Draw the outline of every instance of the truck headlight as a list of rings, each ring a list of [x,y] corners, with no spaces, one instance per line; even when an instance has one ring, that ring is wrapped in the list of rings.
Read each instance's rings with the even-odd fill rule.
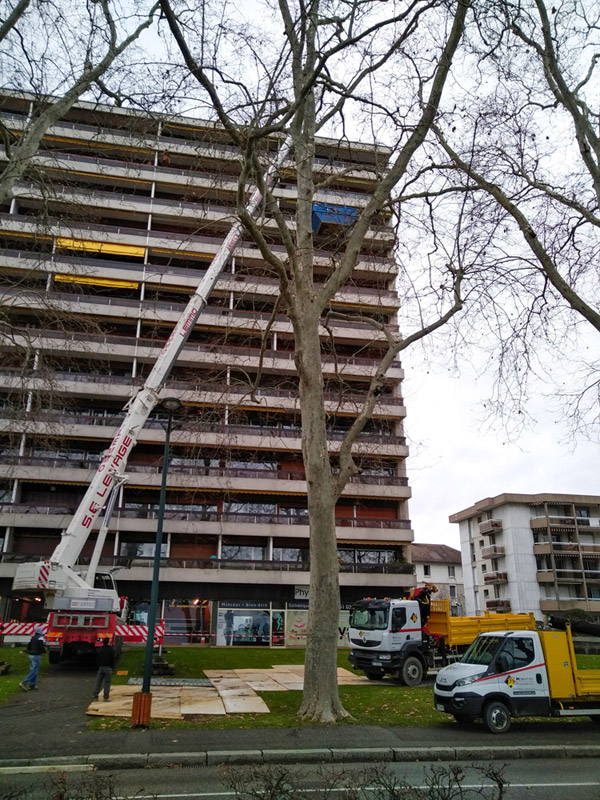
[[[380,655],[379,657],[381,661],[390,661],[391,659],[391,655],[387,654],[389,655]]]
[[[486,672],[481,672],[462,679],[457,680],[454,685],[454,687],[458,687],[465,686],[471,684],[481,678]]]

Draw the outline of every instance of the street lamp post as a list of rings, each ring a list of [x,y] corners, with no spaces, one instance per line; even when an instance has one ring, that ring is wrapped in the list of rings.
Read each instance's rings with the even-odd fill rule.
[[[161,486],[158,513],[150,604],[147,624],[148,628],[143,677],[142,690],[133,696],[132,725],[141,726],[148,726],[151,715],[151,704],[152,696],[150,692],[156,617],[156,606],[158,602],[159,575],[162,544],[163,526],[169,458],[170,437],[173,421],[173,415],[181,408],[182,402],[177,398],[170,397],[163,400],[161,405],[168,415],[164,447]]]

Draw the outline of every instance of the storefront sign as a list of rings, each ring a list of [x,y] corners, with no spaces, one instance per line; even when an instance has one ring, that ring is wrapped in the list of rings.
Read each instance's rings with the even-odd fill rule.
[[[303,586],[296,585],[294,588],[294,600],[309,600],[309,586]]]

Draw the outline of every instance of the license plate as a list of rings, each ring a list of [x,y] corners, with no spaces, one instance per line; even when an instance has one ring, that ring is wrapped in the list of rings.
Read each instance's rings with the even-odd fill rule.
[[[438,711],[442,711],[443,712],[445,710],[443,705],[441,704],[436,704],[435,706]]]

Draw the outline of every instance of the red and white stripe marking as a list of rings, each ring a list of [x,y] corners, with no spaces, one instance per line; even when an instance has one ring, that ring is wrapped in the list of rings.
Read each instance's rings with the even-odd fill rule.
[[[37,588],[44,589],[42,588],[47,588],[50,571],[49,562],[44,562],[40,567],[40,569],[38,577]]]

